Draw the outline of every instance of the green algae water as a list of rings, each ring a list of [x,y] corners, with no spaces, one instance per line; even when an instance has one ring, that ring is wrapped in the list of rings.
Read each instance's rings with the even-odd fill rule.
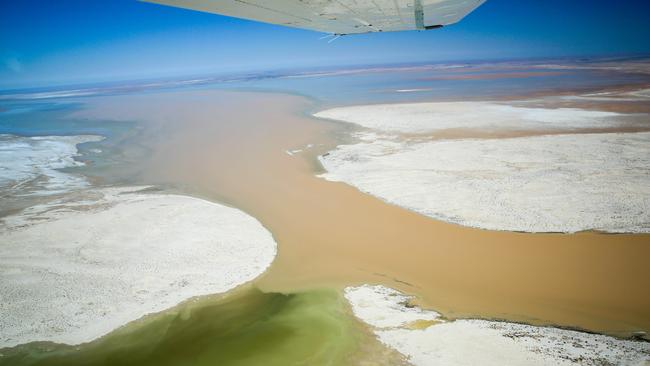
[[[117,330],[98,340],[79,346],[74,346],[37,342],[8,349],[1,350],[0,365],[174,365],[266,365],[270,366],[305,365],[345,365],[358,349],[363,336],[354,320],[347,310],[345,299],[335,290],[320,290],[294,294],[264,293],[256,289],[247,289],[221,298],[208,297],[188,302],[168,311],[146,317]]]

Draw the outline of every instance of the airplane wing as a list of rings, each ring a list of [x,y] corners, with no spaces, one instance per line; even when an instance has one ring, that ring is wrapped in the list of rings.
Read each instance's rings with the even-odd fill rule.
[[[464,17],[482,4],[486,0],[142,0],[149,2],[263,22],[341,35],[361,33],[432,29],[458,22]]]

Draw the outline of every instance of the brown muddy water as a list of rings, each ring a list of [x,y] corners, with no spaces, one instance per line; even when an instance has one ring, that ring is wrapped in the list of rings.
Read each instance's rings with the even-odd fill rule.
[[[352,284],[382,283],[418,297],[420,304],[441,312],[448,317],[476,317],[565,326],[622,336],[641,330],[650,332],[650,292],[648,288],[647,262],[650,257],[650,235],[613,235],[594,233],[562,234],[534,234],[490,231],[463,227],[434,220],[386,203],[342,183],[329,182],[317,177],[320,167],[316,159],[346,138],[351,126],[310,118],[307,113],[318,106],[299,96],[268,93],[225,92],[208,90],[111,97],[96,99],[74,117],[143,121],[148,132],[140,140],[152,153],[138,164],[137,182],[157,185],[236,206],[259,219],[273,234],[279,246],[279,254],[271,268],[256,284],[264,291],[288,293],[326,287],[338,289]],[[291,155],[286,150],[302,150]]]

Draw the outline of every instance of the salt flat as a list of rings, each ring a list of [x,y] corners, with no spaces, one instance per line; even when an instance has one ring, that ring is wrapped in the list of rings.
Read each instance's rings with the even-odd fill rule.
[[[434,218],[463,225],[487,229],[535,232],[573,232],[592,229],[610,232],[650,232],[650,133],[612,133],[557,135],[504,139],[448,140],[411,143],[380,138],[349,145],[341,145],[320,160],[327,171],[322,177],[331,180],[345,182],[389,202]]]
[[[345,295],[352,307],[353,313],[361,320],[368,324],[381,342],[403,354],[409,362],[416,366],[443,365],[482,365],[486,366],[517,365],[561,366],[578,365],[646,365],[650,360],[650,344],[646,342],[621,340],[606,336],[548,327],[539,327],[514,323],[471,319],[444,321],[436,312],[424,310],[408,305],[409,297],[387,287],[366,285],[346,288]]]
[[[78,166],[83,164],[73,159],[78,155],[77,144],[94,141],[100,141],[104,137],[91,135],[63,136],[39,136],[29,137],[0,134],[0,190],[13,194],[28,195],[28,194],[47,195],[64,192],[88,186],[88,182],[83,177],[63,172],[58,169]]]
[[[239,210],[188,196],[140,192],[137,187],[87,190],[69,194],[60,199],[32,207],[19,214],[4,218],[0,223],[0,348],[35,341],[51,341],[59,343],[76,344],[90,341],[146,314],[164,310],[194,296],[224,292],[257,277],[271,264],[276,252],[276,245],[271,235],[258,221]]]
[[[633,122],[624,120],[628,115],[612,112],[587,110],[576,108],[535,108],[492,102],[432,102],[430,103],[411,103],[350,106],[329,109],[313,114],[317,117],[352,123],[368,128],[391,132],[414,133],[425,133],[457,128],[491,130],[538,130],[559,129],[604,128],[622,126]]]

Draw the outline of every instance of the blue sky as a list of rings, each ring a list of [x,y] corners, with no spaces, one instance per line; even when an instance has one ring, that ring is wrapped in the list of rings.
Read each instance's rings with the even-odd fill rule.
[[[460,23],[436,31],[387,33],[347,36],[329,44],[319,39],[319,33],[253,22],[130,0],[9,0],[0,2],[0,89],[197,74],[347,65],[434,61],[650,53],[650,0],[489,0]]]

